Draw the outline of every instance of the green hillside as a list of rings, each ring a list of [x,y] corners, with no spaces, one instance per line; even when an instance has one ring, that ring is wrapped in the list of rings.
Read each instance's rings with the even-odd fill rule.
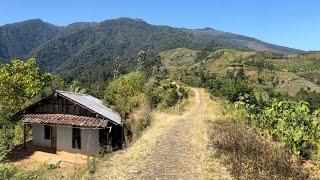
[[[69,82],[75,79],[79,80],[82,84],[89,88],[94,88],[102,85],[112,77],[114,60],[119,57],[122,65],[122,73],[129,72],[133,69],[137,62],[137,54],[141,51],[146,51],[149,53],[157,53],[172,49],[185,47],[192,50],[206,49],[212,51],[225,48],[243,50],[264,50],[288,54],[295,54],[302,51],[283,47],[271,45],[255,39],[211,29],[197,30],[189,30],[165,26],[151,25],[139,19],[122,18],[111,20],[107,20],[99,23],[93,22],[84,22],[74,23],[67,26],[56,26],[42,21],[38,19],[0,26],[0,63],[7,62],[13,58],[17,58],[24,59],[30,57],[35,57],[41,69],[47,72],[53,72],[63,77]],[[179,63],[188,63],[179,61]]]
[[[298,92],[302,88],[313,90],[320,91],[319,82],[320,82],[320,78],[319,74],[320,68],[318,61],[320,60],[319,54],[315,53],[308,53],[295,56],[285,56],[266,52],[244,51],[225,49],[212,52],[195,51],[185,48],[178,48],[160,53],[164,64],[170,70],[173,77],[178,75],[185,79],[186,83],[192,82],[198,84],[200,80],[196,78],[200,72],[210,74],[224,75],[229,71],[233,71],[240,67],[243,67],[245,73],[251,84],[259,89],[274,88],[278,91],[283,92],[287,92],[292,95]],[[273,88],[274,81],[277,81],[277,85]],[[263,83],[259,82],[263,79]],[[175,77],[179,79],[181,77]]]

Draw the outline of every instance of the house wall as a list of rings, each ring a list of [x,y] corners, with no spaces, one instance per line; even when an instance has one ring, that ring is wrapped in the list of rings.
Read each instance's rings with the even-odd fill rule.
[[[44,130],[44,125],[38,124],[33,124],[32,127],[32,131],[33,141],[34,145],[42,147],[49,147],[50,149],[51,145],[51,140],[47,140],[43,137],[45,137]]]
[[[95,155],[99,154],[100,149],[99,142],[99,130],[97,129],[81,129],[81,149],[73,149],[72,146],[72,127],[57,127],[57,151],[64,151],[74,153],[79,153],[89,155]]]
[[[99,130],[97,129],[81,129],[81,149],[73,149],[72,146],[72,127],[57,127],[57,145],[56,147],[57,151],[63,151],[73,153],[78,153],[88,155],[98,155],[100,151],[99,138]],[[51,140],[48,140],[44,139],[44,125],[38,124],[33,124],[32,127],[32,131],[33,141],[34,145],[42,147],[46,147],[50,148],[51,146]]]

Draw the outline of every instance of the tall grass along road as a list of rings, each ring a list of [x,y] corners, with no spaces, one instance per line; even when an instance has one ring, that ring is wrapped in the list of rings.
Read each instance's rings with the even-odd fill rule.
[[[214,119],[215,114],[214,103],[203,89],[193,89],[195,96],[190,99],[190,102],[184,114],[178,115],[173,113],[157,112],[153,113],[154,120],[152,125],[146,130],[141,138],[130,147],[124,150],[117,152],[107,160],[103,162],[98,170],[94,175],[94,179],[230,179],[230,175],[226,172],[225,168],[216,161],[212,159],[212,154],[207,148],[208,141],[206,125],[206,120],[210,119]]]

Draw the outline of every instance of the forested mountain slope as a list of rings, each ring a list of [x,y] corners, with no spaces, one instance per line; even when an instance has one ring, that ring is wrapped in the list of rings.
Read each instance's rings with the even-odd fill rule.
[[[48,40],[53,37],[57,35],[60,30],[59,26],[55,26],[44,22],[38,19],[33,19],[35,20],[30,20],[18,23],[11,24],[0,26],[0,59],[7,58],[5,59],[10,59],[16,57],[20,57],[18,58],[24,57],[30,53],[30,51]]]
[[[151,25],[139,19],[122,18],[111,20],[107,20],[99,23],[93,22],[84,22],[74,23],[67,26],[56,26],[42,21],[38,19],[0,26],[0,64],[13,58],[22,58],[35,57],[41,69],[48,72],[54,72],[62,76],[68,81],[77,79],[84,83],[84,85],[94,87],[109,80],[112,77],[114,61],[119,56],[122,67],[122,72],[127,72],[132,70],[135,66],[138,52],[143,51],[155,53],[175,48],[184,47],[195,50],[208,49],[212,51],[223,48],[247,50],[264,50],[287,54],[295,54],[302,51],[273,45],[255,39],[211,29],[195,30],[189,30],[165,26]]]
[[[190,32],[197,35],[198,36],[216,41],[216,42],[225,46],[233,47],[234,49],[238,48],[239,49],[246,49],[260,51],[268,51],[277,53],[292,54],[302,53],[303,51],[291,48],[289,48],[272,44],[264,42],[260,40],[253,38],[240,35],[221,31],[210,28],[205,28],[203,29],[199,29],[191,30],[185,29],[185,31]]]

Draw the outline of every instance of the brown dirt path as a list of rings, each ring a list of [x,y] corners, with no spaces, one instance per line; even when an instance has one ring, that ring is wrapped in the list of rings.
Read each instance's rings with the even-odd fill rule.
[[[206,128],[206,120],[213,119],[217,112],[213,108],[217,106],[209,97],[209,95],[202,89],[193,89],[195,93],[194,97],[190,99],[188,110],[182,115],[178,115],[170,113],[156,112],[153,114],[154,120],[151,126],[146,130],[141,138],[129,148],[115,153],[112,157],[102,163],[99,169],[92,178],[96,179],[230,179],[230,175],[226,172],[225,168],[212,158],[212,153],[207,148],[208,140]]]

